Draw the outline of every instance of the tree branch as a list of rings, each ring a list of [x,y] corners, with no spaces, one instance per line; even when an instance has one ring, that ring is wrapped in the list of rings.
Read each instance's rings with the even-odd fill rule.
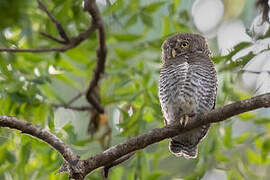
[[[25,52],[37,53],[40,52],[38,53],[49,52],[64,52],[70,49],[76,47],[70,44],[67,45],[59,47],[49,48],[42,48],[30,49],[26,49],[10,48],[0,48],[0,52],[1,52],[17,53],[18,51],[18,53]]]
[[[40,32],[41,35],[56,42],[62,44],[66,44],[66,41],[56,38],[50,35],[43,32]]]
[[[68,101],[67,105],[70,105],[78,99],[85,94],[85,91],[83,92],[78,93],[78,94]]]
[[[66,43],[70,42],[69,41],[69,38],[66,33],[63,27],[62,26],[49,11],[45,5],[39,0],[37,0],[38,4],[39,4],[39,8],[44,11],[51,20],[55,25],[58,31],[59,35],[63,38]]]
[[[104,177],[107,178],[108,176],[109,171],[112,167],[116,166],[129,159],[134,155],[135,155],[136,152],[135,151],[130,153],[129,153],[114,161],[110,164],[105,166],[103,170],[104,172]]]
[[[7,127],[19,130],[25,133],[38,138],[46,142],[58,151],[68,163],[68,165],[64,163],[64,171],[68,171],[70,177],[78,180],[82,180],[87,174],[96,169],[104,166],[106,171],[112,167],[118,165],[131,157],[135,151],[142,149],[152,144],[175,136],[208,123],[214,123],[222,121],[239,114],[260,108],[266,108],[270,107],[270,93],[269,93],[239,101],[216,109],[196,117],[190,120],[186,127],[183,127],[178,124],[166,126],[162,128],[157,128],[141,135],[130,139],[124,142],[114,146],[105,151],[94,156],[90,157],[85,160],[80,160],[79,156],[74,154],[70,148],[60,139],[51,133],[41,128],[35,126],[25,121],[18,120],[14,117],[0,116],[0,127]]]
[[[0,48],[0,52],[18,53],[27,52],[37,53],[50,52],[64,52],[77,46],[83,41],[87,39],[96,29],[97,28],[96,24],[91,24],[88,29],[79,34],[78,36],[74,37],[68,37],[64,30],[62,26],[53,16],[48,10],[44,4],[39,0],[37,0],[38,3],[40,8],[44,11],[55,25],[58,31],[58,32],[63,40],[53,37],[52,36],[42,32],[41,34],[49,39],[61,44],[65,44],[61,47],[47,48],[20,49],[18,48]]]
[[[98,112],[102,114],[105,112],[104,107],[100,102],[100,100],[98,100],[97,96],[94,96],[93,93],[91,94],[87,97],[88,102],[98,111],[96,112]]]
[[[79,107],[75,106],[68,105],[62,104],[52,104],[53,107],[58,108],[62,108],[69,109],[77,111],[88,111],[93,110],[93,107],[87,106],[77,106]]]
[[[68,145],[67,145],[60,139],[56,136],[50,132],[46,130],[39,127],[35,126],[30,123],[25,121],[19,120],[17,118],[8,116],[0,116],[0,127],[6,127],[19,130],[23,133],[26,134],[30,135],[39,139],[47,143],[48,144],[60,153],[65,161],[64,166],[65,166],[64,170],[60,169],[60,171],[66,171],[68,172],[70,177],[78,180],[82,180],[83,179],[82,172],[83,168],[84,169],[83,163],[80,159],[80,156],[76,155],[71,149]]]
[[[266,73],[270,74],[270,70],[264,70],[260,71],[252,70],[246,70],[244,69],[240,71],[243,73],[250,73],[257,74]]]
[[[47,143],[59,152],[63,157],[66,162],[60,170],[68,171],[70,177],[79,180],[81,180],[92,171],[100,167],[105,167],[105,175],[110,168],[123,162],[130,158],[136,151],[163,140],[167,138],[170,138],[190,130],[206,124],[219,122],[236,115],[245,112],[264,107],[270,107],[270,93],[269,93],[240,101],[221,107],[196,117],[190,120],[186,127],[183,127],[178,124],[166,126],[162,128],[157,128],[112,147],[101,153],[90,157],[85,160],[81,160],[79,156],[72,152],[71,148],[67,146],[64,142],[50,132],[24,121],[19,120],[14,117],[0,116],[0,127],[7,127],[19,130],[26,134],[36,137]],[[64,45],[60,47],[40,49],[14,49],[2,48],[0,51],[13,52],[41,52],[58,51],[62,52],[75,47],[90,36],[97,29],[98,37],[97,62],[93,75],[86,93],[86,97],[89,103],[100,113],[104,113],[104,108],[100,102],[99,93],[94,92],[98,87],[98,83],[103,73],[104,73],[107,53],[105,30],[103,21],[95,0],[84,0],[84,10],[88,12],[92,18],[92,22],[88,29],[81,33],[77,36],[72,38],[68,37],[62,26],[50,13],[46,7],[42,4],[40,0],[37,0],[41,9],[45,12],[57,28],[59,34],[64,41],[43,33],[43,36],[55,41]],[[68,106],[64,106],[71,108],[70,104],[75,101],[70,101]],[[59,107],[60,105],[54,105]]]
[[[78,159],[79,157],[72,152],[71,148],[66,145],[63,141],[53,134],[46,130],[33,125],[28,122],[20,120],[14,117],[6,116],[0,116],[0,127],[6,127],[19,130],[23,133],[27,134],[40,139],[41,140],[47,143],[59,152],[67,162],[72,163]]]
[[[97,110],[101,113],[104,113],[104,108],[101,107],[95,97],[93,97],[93,91],[97,86],[102,74],[104,73],[105,67],[106,58],[107,54],[106,37],[104,23],[103,21],[100,13],[95,0],[85,0],[84,3],[84,10],[89,12],[89,13],[92,17],[92,23],[96,24],[97,25],[98,33],[98,45],[97,52],[96,50],[98,61],[97,59],[97,64],[94,70],[94,74],[90,82],[89,87],[86,94],[87,100],[92,104],[99,107]]]
[[[268,18],[269,9],[268,0],[257,0],[256,2],[256,6],[257,8],[261,8],[262,10],[262,18],[263,22],[261,23],[265,22],[268,22],[269,24],[269,16]]]
[[[87,101],[100,113],[104,113],[104,108],[99,99],[97,99],[93,93],[93,89],[98,86],[97,85],[101,75],[104,71],[107,52],[105,30],[103,21],[95,0],[85,0],[84,10],[89,12],[92,18],[92,22],[88,29],[81,33],[75,37],[69,37],[62,26],[49,11],[45,5],[39,0],[37,0],[40,9],[44,11],[50,19],[55,25],[57,29],[59,34],[63,40],[59,39],[47,34],[42,32],[41,35],[47,38],[56,42],[64,45],[60,47],[48,48],[23,49],[15,48],[0,48],[0,52],[20,53],[23,52],[39,53],[46,52],[64,52],[77,46],[83,41],[89,37],[97,28],[98,32],[98,37],[99,45],[97,51],[97,65],[94,70],[94,74],[92,79],[90,82],[89,87],[87,91]]]
[[[105,151],[101,153],[91,157],[87,159],[85,164],[90,164],[86,168],[84,173],[87,174],[95,169],[106,165],[134,151],[142,149],[152,144],[163,140],[167,138],[170,138],[183,133],[190,130],[209,123],[214,123],[222,121],[239,114],[260,108],[266,108],[270,107],[270,93],[262,95],[239,101],[213,110],[208,113],[203,114],[199,117],[190,120],[186,127],[184,128],[179,125],[169,125],[162,128],[157,128],[150,131],[139,136],[130,139],[124,142],[112,147]]]

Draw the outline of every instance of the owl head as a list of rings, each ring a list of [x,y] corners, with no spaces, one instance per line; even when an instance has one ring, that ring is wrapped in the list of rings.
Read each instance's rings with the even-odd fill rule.
[[[187,57],[194,54],[200,53],[205,55],[209,57],[210,53],[207,43],[204,37],[198,34],[182,33],[178,34],[173,35],[166,39],[162,45],[162,61],[164,62],[170,59],[174,59],[178,57]]]

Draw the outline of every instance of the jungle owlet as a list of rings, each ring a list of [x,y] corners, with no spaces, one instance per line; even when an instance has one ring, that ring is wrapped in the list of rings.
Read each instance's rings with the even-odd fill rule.
[[[190,117],[198,116],[202,113],[212,110],[215,106],[217,87],[217,80],[215,68],[210,58],[210,51],[208,48],[205,38],[197,34],[175,34],[168,38],[162,45],[162,66],[160,74],[159,87],[159,96],[162,110],[165,122],[165,124],[174,124],[180,121],[180,125],[186,126]],[[169,148],[172,153],[177,156],[183,156],[186,158],[195,158],[197,155],[197,145],[205,136],[211,124],[208,124],[192,130],[178,136],[173,137],[170,142]]]

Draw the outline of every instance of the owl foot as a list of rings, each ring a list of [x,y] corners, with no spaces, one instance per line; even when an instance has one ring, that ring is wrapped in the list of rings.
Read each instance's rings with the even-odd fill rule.
[[[180,124],[185,127],[186,127],[187,124],[190,118],[188,115],[184,115],[184,116],[180,118]]]

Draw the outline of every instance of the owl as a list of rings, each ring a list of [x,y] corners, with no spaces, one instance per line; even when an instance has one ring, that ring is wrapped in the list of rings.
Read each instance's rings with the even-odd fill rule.
[[[166,125],[171,124],[176,124],[185,127],[190,118],[195,118],[206,112],[214,109],[215,105],[217,89],[217,79],[214,65],[210,58],[210,52],[205,38],[197,34],[181,33],[170,36],[162,45],[162,53],[161,57],[162,61],[162,65],[160,73],[159,86],[159,97],[164,120]],[[175,156],[183,156],[186,158],[197,158],[198,144],[205,136],[211,124],[207,124],[186,132],[171,139],[169,145],[169,149]]]

